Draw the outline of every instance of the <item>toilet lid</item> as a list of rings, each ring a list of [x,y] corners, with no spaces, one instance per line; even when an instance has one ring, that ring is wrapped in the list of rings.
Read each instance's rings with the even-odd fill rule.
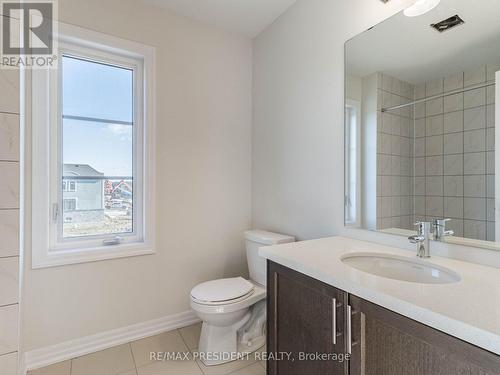
[[[236,278],[220,279],[206,282],[198,285],[192,289],[191,296],[197,300],[209,302],[218,302],[236,299],[249,293],[253,290],[254,286],[253,284],[241,277]]]

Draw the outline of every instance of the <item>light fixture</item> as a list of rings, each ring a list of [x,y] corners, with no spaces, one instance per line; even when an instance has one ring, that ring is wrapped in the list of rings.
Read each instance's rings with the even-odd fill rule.
[[[410,17],[416,17],[424,14],[430,11],[440,4],[440,0],[417,0],[413,5],[409,7],[404,10],[404,15]]]

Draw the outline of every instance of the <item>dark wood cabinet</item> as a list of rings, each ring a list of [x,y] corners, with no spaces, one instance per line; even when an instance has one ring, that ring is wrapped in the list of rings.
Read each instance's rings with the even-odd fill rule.
[[[487,351],[350,294],[344,292],[331,286],[272,262],[268,262],[268,344],[267,349],[271,356],[267,366],[267,375],[335,375],[339,374],[350,375],[500,375],[500,356]],[[328,360],[315,359],[303,360],[305,354],[333,354]],[[350,353],[349,361],[336,361],[334,355],[340,356]],[[292,358],[273,356],[282,352],[291,354]]]
[[[267,374],[274,375],[311,375],[315,374],[328,375],[348,375],[348,362],[335,360],[337,354],[344,355],[346,345],[345,334],[345,307],[347,303],[347,294],[326,284],[271,262],[268,262],[268,353],[276,354],[275,358],[269,358],[267,365]],[[291,358],[281,357],[279,353],[291,353]],[[317,355],[322,355],[320,357],[310,358]]]
[[[352,356],[350,360],[350,375],[356,375],[485,375],[500,375],[500,356],[494,354],[408,318],[349,294],[349,304],[352,310],[352,336],[353,344]]]

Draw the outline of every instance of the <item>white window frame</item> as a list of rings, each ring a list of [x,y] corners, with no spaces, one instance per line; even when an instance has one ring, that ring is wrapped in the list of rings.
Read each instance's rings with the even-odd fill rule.
[[[72,180],[68,180],[70,181],[65,181],[67,182],[66,186],[66,190],[63,189],[63,191],[70,192],[76,192],[77,190],[76,185],[77,187],[77,185],[76,181]],[[71,184],[75,185],[74,186],[74,189],[71,189]]]
[[[78,199],[75,197],[71,197],[69,198],[63,198],[62,203],[62,207],[61,207],[64,211],[64,201],[74,201],[75,203],[75,209],[68,211],[71,212],[78,210]]]
[[[60,23],[58,36],[59,48],[59,63],[63,54],[124,67],[134,70],[134,177],[133,184],[134,194],[133,233],[75,238],[61,238],[63,219],[62,205],[61,128],[61,69],[39,69],[31,71],[31,79],[27,81],[27,91],[31,93],[32,156],[32,238],[33,247],[32,268],[40,268],[155,253],[155,183],[154,179],[155,161],[155,87],[155,49],[151,47],[70,25]]]
[[[345,141],[345,156],[346,160],[345,183],[345,225],[348,227],[359,227],[361,224],[361,156],[361,102],[349,99],[346,102],[345,115],[346,119],[345,134],[346,134]],[[349,142],[353,142],[353,138],[351,134],[351,130],[348,126],[352,125],[352,119],[347,119],[348,109],[354,112],[356,117],[354,126],[356,131],[355,140],[356,145],[355,150],[356,165],[354,166],[350,163],[352,158],[351,152],[352,148]],[[355,203],[355,212],[353,217],[349,214],[352,196],[354,197]],[[356,182],[354,192],[351,186],[351,181],[354,177]],[[354,167],[355,171],[350,170]]]

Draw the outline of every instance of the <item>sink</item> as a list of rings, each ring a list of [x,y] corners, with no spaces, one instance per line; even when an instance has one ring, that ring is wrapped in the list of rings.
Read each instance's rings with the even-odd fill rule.
[[[456,283],[461,280],[460,276],[455,272],[446,268],[434,264],[427,261],[389,254],[373,253],[353,253],[341,256],[341,261],[349,266],[371,274],[391,279],[410,282],[426,284],[447,284]]]

